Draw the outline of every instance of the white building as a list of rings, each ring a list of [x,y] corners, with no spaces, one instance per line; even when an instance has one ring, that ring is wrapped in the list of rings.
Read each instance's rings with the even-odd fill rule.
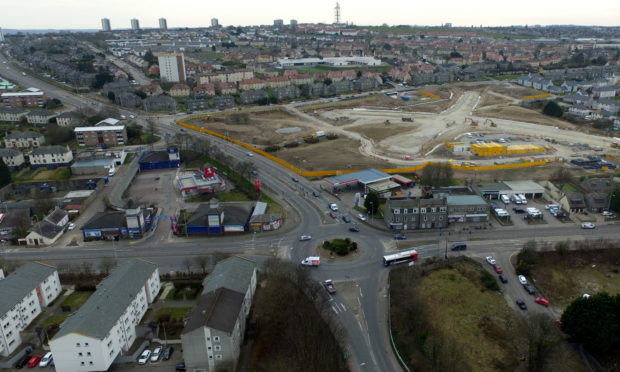
[[[160,77],[162,81],[171,82],[185,82],[186,78],[185,66],[184,61],[184,57],[183,53],[165,53],[163,54],[158,54],[158,62],[160,70]]]
[[[211,21],[211,27],[218,27],[219,25],[219,20],[216,18],[212,18]]]
[[[135,19],[131,19],[131,29],[134,30],[140,30],[139,20],[134,18]]]
[[[3,162],[10,168],[17,168],[24,164],[25,160],[22,152],[18,150],[14,149],[0,149],[0,156]]]
[[[0,42],[4,42],[5,41],[3,33],[1,27],[0,29]]]
[[[159,21],[159,28],[164,31],[168,29],[167,24],[167,20],[164,18],[160,18]]]
[[[45,139],[44,135],[40,133],[32,131],[18,131],[7,134],[4,139],[5,145],[6,148],[23,149],[38,147],[42,145]]]
[[[132,259],[121,264],[98,286],[97,290],[78,311],[66,320],[50,344],[51,351],[54,357],[56,372],[106,371],[117,357],[130,349],[136,338],[136,327],[148,309],[148,305],[154,301],[160,289],[159,271],[156,264],[141,259]]]
[[[0,356],[9,356],[22,342],[20,333],[41,313],[42,309],[50,304],[61,293],[61,286],[57,271],[55,267],[39,262],[33,262],[20,267],[7,277],[0,280]]]
[[[372,57],[360,56],[352,56],[348,57],[330,57],[319,59],[321,58],[292,58],[278,59],[278,65],[284,68],[289,67],[320,65],[327,65],[339,67],[342,66],[358,65],[377,66],[381,65],[381,60]]]
[[[52,169],[62,166],[68,166],[73,159],[73,153],[68,147],[58,146],[44,146],[33,150],[29,155],[30,164],[33,169],[44,167]]]
[[[102,31],[107,32],[111,31],[111,27],[110,20],[107,18],[103,18],[102,20],[101,18],[102,30]]]

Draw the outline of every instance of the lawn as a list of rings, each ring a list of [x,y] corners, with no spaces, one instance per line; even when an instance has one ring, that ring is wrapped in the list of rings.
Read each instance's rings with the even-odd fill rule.
[[[160,316],[164,314],[170,314],[170,320],[174,321],[175,320],[183,320],[186,315],[192,310],[192,307],[163,307],[165,308],[160,308],[157,312],[155,316],[155,319],[159,319]]]
[[[48,326],[54,324],[60,324],[70,315],[66,314],[68,315],[57,315],[51,316],[45,319],[43,324],[44,326]]]
[[[49,170],[44,168],[40,168],[35,170],[31,170],[26,168],[22,169],[19,173],[13,175],[16,182],[41,181],[52,181],[65,180],[70,178],[71,172],[69,167],[60,167],[52,170]]]
[[[73,292],[61,303],[61,307],[68,306],[70,307],[72,311],[76,310],[84,304],[92,294],[94,292],[86,291],[82,291],[78,292]]]
[[[516,79],[521,75],[500,75],[502,76],[496,76],[492,78],[495,80],[511,80]]]

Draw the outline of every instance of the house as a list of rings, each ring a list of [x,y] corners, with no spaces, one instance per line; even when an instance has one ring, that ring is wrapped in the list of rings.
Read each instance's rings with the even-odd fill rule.
[[[582,212],[586,209],[586,205],[583,194],[576,192],[566,192],[565,197],[568,203],[569,211],[572,213]]]
[[[189,97],[190,95],[190,87],[185,84],[180,83],[172,86],[169,92],[170,96],[175,97]]]
[[[489,218],[489,206],[481,196],[477,195],[448,195],[446,198],[447,202],[448,220],[449,223],[460,222],[488,222]]]
[[[24,156],[22,152],[18,150],[10,148],[2,148],[0,151],[0,156],[2,160],[10,169],[14,170],[19,169],[23,165],[25,161]]]
[[[602,98],[597,101],[595,101],[595,108],[608,111],[609,112],[618,113],[620,110],[620,101],[618,101],[608,98]]]
[[[129,351],[137,337],[136,328],[150,305],[156,298],[160,290],[159,269],[155,263],[139,259],[131,259],[121,264],[112,271],[111,275],[104,279],[82,307],[63,322],[58,332],[49,343],[54,358],[56,371],[107,371],[117,357]]]
[[[60,227],[63,227],[68,223],[69,219],[68,213],[64,210],[57,207],[56,207],[53,212],[48,215],[45,219],[47,221],[51,223]]]
[[[260,89],[259,90],[249,89],[251,90],[246,90],[240,93],[240,99],[243,104],[250,104],[256,102],[260,100],[267,100],[269,97],[268,93],[264,90]]]
[[[175,111],[177,106],[176,101],[171,97],[163,94],[158,96],[150,96],[145,99],[143,104],[146,111]]]
[[[142,105],[142,99],[138,96],[132,92],[120,92],[116,93],[114,98],[115,104],[128,108],[135,108]]]
[[[147,94],[147,96],[158,96],[165,92],[164,91],[159,84],[152,83],[154,84],[149,84],[142,86],[139,87],[138,90],[143,92]]]
[[[0,213],[0,236],[5,239],[10,239],[13,237],[12,235],[15,229],[28,229],[32,224],[30,208],[20,208],[18,209],[9,209],[4,211]]]
[[[68,166],[73,159],[73,153],[68,147],[58,146],[44,146],[33,150],[29,155],[30,167],[33,169],[44,167],[50,169],[54,169],[63,166]]]
[[[232,257],[218,263],[211,274],[206,277],[203,282],[203,292],[197,305],[188,316],[181,338],[183,347],[183,354],[186,367],[192,370],[213,371],[228,370],[235,371],[245,330],[246,319],[249,313],[256,286],[256,264],[249,260],[238,257]]]
[[[581,182],[579,186],[585,193],[585,200],[588,211],[593,212],[601,212],[609,209],[611,196],[616,186],[612,179],[608,178],[590,178]]]
[[[27,121],[30,124],[41,125],[45,125],[49,123],[51,119],[52,119],[56,116],[55,112],[43,109],[38,109],[40,110],[35,110],[31,111],[26,115]]]
[[[249,79],[243,80],[239,82],[239,89],[243,91],[243,90],[247,90],[254,89],[254,90],[263,89],[266,87],[266,82],[263,80],[256,78],[252,78],[254,79]]]
[[[87,222],[82,226],[81,230],[85,241],[98,240],[117,240],[125,238],[140,238],[151,227],[152,210],[138,207],[127,209],[122,212],[98,212]]]
[[[20,108],[0,108],[0,121],[16,123],[24,121],[26,117],[27,111]]]
[[[7,357],[22,344],[21,333],[42,311],[46,307],[57,298],[61,291],[61,286],[56,267],[40,262],[31,262],[20,267],[5,278],[0,277],[0,317],[2,325],[0,329],[0,356]]]
[[[211,103],[212,101],[212,106],[219,109],[223,109],[227,107],[230,107],[234,106],[235,102],[233,97],[229,96],[217,96],[212,98]]]
[[[112,126],[104,126],[82,127],[78,127],[74,129],[77,142],[79,146],[95,146],[104,144],[110,146],[123,145],[127,143],[127,132],[124,125],[116,125]]]
[[[24,243],[29,246],[33,246],[48,245],[54,244],[62,235],[64,231],[64,228],[46,220],[42,221],[38,222],[29,229],[29,232],[24,239],[20,239],[20,244]]]
[[[609,193],[597,192],[590,192],[585,195],[585,200],[588,212],[600,213],[604,211],[609,209],[611,196]]]
[[[204,84],[200,84],[193,89],[194,93],[194,96],[198,97],[213,96],[215,95],[215,88],[214,84],[210,83],[206,83]]]
[[[43,134],[37,132],[31,131],[17,131],[9,134],[4,137],[5,148],[23,149],[27,149],[41,146],[45,139]]]
[[[591,109],[588,107],[582,104],[573,104],[569,109],[569,113],[576,116],[581,117],[585,117],[589,115],[591,115]]]
[[[191,112],[208,110],[210,106],[209,105],[209,101],[206,99],[200,98],[198,99],[190,99],[185,101],[186,106],[188,111]]]
[[[81,114],[75,111],[68,111],[62,113],[56,117],[56,122],[58,126],[69,127],[71,127],[79,125],[82,120],[82,118]]]
[[[234,83],[228,82],[221,82],[217,85],[221,95],[232,95],[237,93],[238,92],[237,88]]]
[[[221,235],[225,233],[241,233],[247,230],[251,213],[256,203],[240,202],[220,203],[217,199],[213,198],[207,203],[203,203],[199,205],[188,219],[186,223],[187,227],[186,230],[188,235]]]
[[[445,228],[447,225],[447,204],[445,198],[436,198],[432,199],[388,199],[385,205],[384,212],[384,220],[388,228],[392,229],[405,230]]]

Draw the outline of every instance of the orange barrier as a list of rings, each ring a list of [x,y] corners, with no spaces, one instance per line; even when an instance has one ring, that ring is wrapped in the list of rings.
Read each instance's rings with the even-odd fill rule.
[[[214,136],[238,145],[246,149],[261,155],[279,164],[304,177],[320,177],[333,176],[352,173],[359,170],[334,170],[312,171],[303,171],[287,162],[264,151],[240,141],[210,130],[180,121],[176,123],[183,127]],[[547,164],[551,160],[541,160],[537,161],[493,165],[483,166],[465,166],[449,163],[451,168],[459,170],[476,171],[488,170],[517,168],[535,166]],[[398,168],[380,169],[380,171],[390,174],[399,173],[409,173],[419,171],[423,169],[430,164],[447,164],[440,162],[426,162],[417,166],[402,168]],[[204,115],[196,115],[191,118],[197,118]]]
[[[441,98],[440,96],[432,93],[420,90],[419,93],[420,93],[429,97],[433,99],[437,99]]]
[[[548,93],[543,93],[545,94],[532,95],[528,96],[524,96],[524,99],[533,99],[542,98],[546,98],[552,96]]]

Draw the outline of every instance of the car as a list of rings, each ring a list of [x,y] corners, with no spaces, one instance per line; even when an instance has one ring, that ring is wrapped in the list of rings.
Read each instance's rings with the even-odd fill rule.
[[[320,192],[316,191],[313,191],[312,194],[314,197],[319,197],[321,195]]]
[[[527,306],[523,299],[517,299],[516,302],[517,306],[521,309],[523,310],[527,310]]]
[[[337,214],[334,212],[330,212],[329,215],[331,218],[335,219],[337,218]]]
[[[487,262],[491,265],[495,265],[496,264],[496,260],[491,256],[488,256],[485,258]]]
[[[545,205],[545,209],[546,209],[550,210],[549,209],[557,208],[561,207],[559,205],[554,203],[550,203],[550,204]]]
[[[163,347],[161,346],[159,346],[155,348],[152,353],[150,359],[151,362],[157,362],[161,356],[162,351]]]
[[[358,232],[360,231],[359,227],[355,226],[351,226],[350,228],[349,226],[349,231],[354,232]]]
[[[527,284],[527,280],[524,275],[519,275],[518,278],[519,282],[524,285]]]
[[[175,365],[175,371],[178,372],[184,372],[186,371],[186,367],[184,362],[180,362]]]
[[[362,214],[358,214],[358,218],[362,221],[366,221],[366,217]]]
[[[520,207],[513,207],[513,211],[518,214],[521,214],[526,213],[525,209],[524,209]]]
[[[453,243],[451,249],[453,251],[458,251],[465,250],[467,249],[467,245],[464,243]]]
[[[336,293],[336,290],[332,280],[330,279],[323,281],[324,288],[325,287],[329,294],[333,294]]]
[[[136,116],[132,114],[131,115],[130,113],[129,118],[134,119],[136,118]]]
[[[549,301],[547,299],[540,297],[536,297],[534,301],[539,304],[546,307],[549,306]]]
[[[405,234],[401,233],[394,235],[394,239],[399,240],[406,240],[407,238]]]
[[[500,265],[496,264],[494,264],[493,267],[494,271],[498,274],[502,274],[503,272],[503,270]]]
[[[501,282],[503,283],[507,283],[508,281],[506,277],[502,274],[501,274],[498,276]]]
[[[70,231],[75,229],[76,225],[75,223],[69,223],[68,226],[68,230]]]
[[[342,219],[345,223],[349,223],[351,222],[351,218],[348,216],[344,215],[343,214]]]
[[[524,289],[531,295],[535,295],[536,293],[536,292],[533,286],[529,284],[523,284]]]
[[[147,349],[145,349],[141,354],[137,360],[139,365],[143,365],[147,363],[151,355],[151,350]]]
[[[20,369],[24,367],[29,361],[31,357],[29,354],[27,354],[23,356],[15,363],[15,368]]]
[[[594,223],[588,222],[585,222],[581,223],[581,228],[584,229],[595,229],[596,225]]]
[[[603,216],[608,217],[614,217],[614,214],[612,212],[608,211],[603,211],[602,214]]]
[[[43,357],[42,355],[38,355],[34,356],[31,356],[26,365],[26,367],[30,368],[34,368],[38,366],[39,363]]]
[[[300,182],[299,181],[299,179],[295,177],[292,177],[292,181],[296,183]]]
[[[39,363],[39,367],[47,367],[53,361],[52,354],[51,352],[47,352],[40,361]]]
[[[246,156],[251,157],[253,157],[253,154],[251,152],[247,152],[246,155]]]
[[[170,359],[172,355],[174,350],[173,346],[169,346],[165,348],[163,353],[162,356],[162,360],[165,361],[169,360]]]
[[[307,235],[303,235],[300,237],[300,241],[304,241],[311,240],[312,238],[311,236]]]

